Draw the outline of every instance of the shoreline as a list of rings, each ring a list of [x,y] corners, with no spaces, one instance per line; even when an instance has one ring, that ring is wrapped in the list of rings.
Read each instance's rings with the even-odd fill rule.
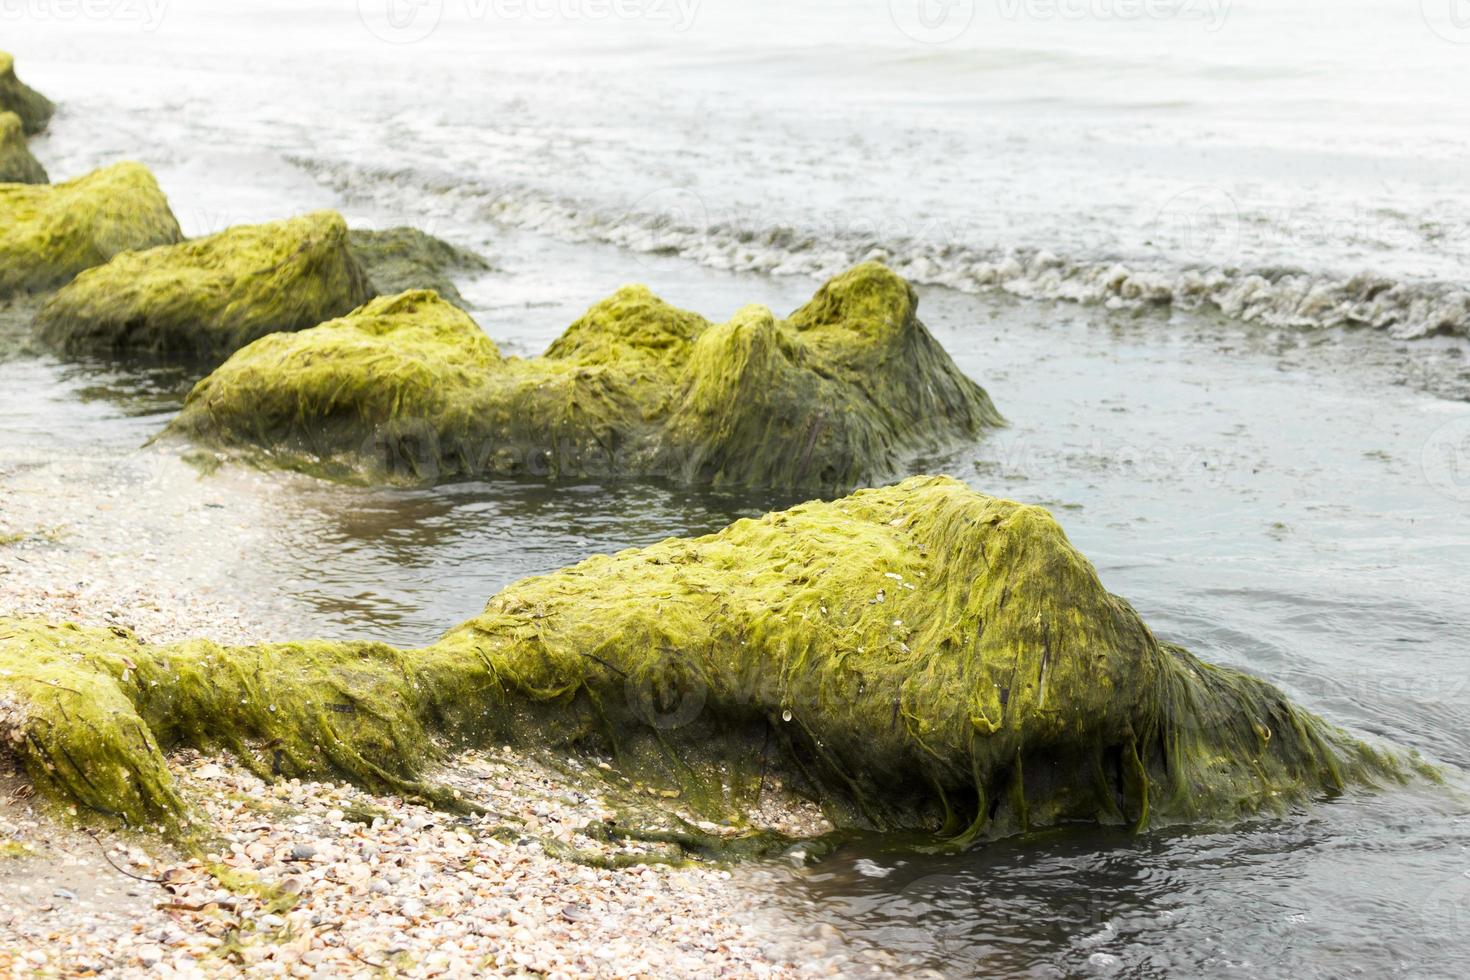
[[[338,784],[289,781],[266,785],[228,760],[189,752],[170,759],[175,775],[212,822],[218,843],[202,856],[188,857],[146,836],[71,831],[35,810],[18,778],[7,779],[0,828],[12,855],[0,860],[0,925],[17,943],[0,955],[0,971],[119,976],[374,976],[542,975],[547,976],[895,976],[897,960],[882,952],[852,950],[830,925],[783,922],[737,869],[647,864],[601,868],[552,856],[537,838],[508,832],[513,825],[634,861],[657,856],[639,845],[599,845],[572,830],[585,817],[598,815],[598,801],[571,789],[533,759],[471,752],[453,762],[460,786],[481,780],[490,787],[482,799],[519,811],[467,819]]]
[[[548,976],[732,976],[915,975],[885,951],[853,947],[829,924],[791,920],[762,893],[761,880],[780,866],[664,865],[657,845],[589,838],[578,831],[636,804],[639,788],[577,770],[577,759],[536,760],[505,748],[456,754],[432,776],[493,812],[467,819],[338,784],[287,781],[267,786],[227,756],[207,757],[188,751],[169,757],[178,784],[214,825],[218,868],[146,834],[107,831],[94,838],[37,803],[23,776],[11,771],[0,784],[0,920],[16,944],[0,958],[0,972],[120,976],[373,976],[469,976],[535,973]],[[12,460],[0,469],[7,510],[0,522],[0,614],[129,629],[156,643],[205,636],[223,643],[259,642],[291,635],[297,614],[246,599],[247,591],[229,580],[230,556],[196,564],[177,580],[167,573],[171,548],[210,555],[217,535],[234,543],[234,559],[271,544],[265,476],[237,468],[227,477],[203,481],[178,458],[148,450],[122,450],[69,461]],[[764,807],[757,820],[795,836],[817,836],[826,829],[819,813],[786,801]]]

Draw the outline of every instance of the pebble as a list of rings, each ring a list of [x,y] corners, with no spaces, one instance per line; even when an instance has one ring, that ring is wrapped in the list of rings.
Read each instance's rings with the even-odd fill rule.
[[[601,975],[664,977],[749,976],[780,978],[814,975],[794,957],[845,963],[838,936],[812,933],[785,952],[773,952],[771,936],[791,927],[762,888],[736,881],[722,868],[593,867],[552,857],[528,831],[528,848],[508,847],[498,836],[506,816],[461,820],[392,798],[371,797],[350,786],[291,781],[268,786],[234,763],[183,751],[171,759],[178,787],[201,808],[221,843],[216,854],[191,859],[150,842],[152,854],[102,838],[116,864],[151,865],[161,885],[108,877],[109,868],[86,871],[92,888],[114,888],[120,906],[102,907],[91,893],[49,886],[40,894],[72,897],[48,907],[0,898],[0,923],[10,923],[17,943],[0,943],[0,975],[99,975],[118,978],[252,976],[304,977],[371,976],[372,964],[391,964],[398,975],[461,977],[535,974],[568,978]],[[543,813],[546,824],[575,828],[599,821],[609,802],[595,793],[569,792],[562,776],[529,760],[493,761],[471,754],[459,758],[440,776],[490,788],[476,802],[501,812]],[[29,803],[0,794],[0,834],[40,841],[41,859],[83,869],[77,858],[46,850],[68,837],[29,809],[26,825],[10,819]],[[330,841],[301,839],[308,829],[331,827],[345,801],[381,808],[389,817],[370,826],[345,824]],[[645,846],[583,838],[570,830],[567,836],[585,851],[636,855]],[[244,887],[232,892],[211,870],[215,860],[241,873]],[[96,858],[97,842],[73,831],[77,852]]]
[[[660,846],[585,837],[583,826],[624,821],[627,799],[612,804],[602,788],[616,771],[607,760],[584,763],[600,774],[577,782],[528,753],[506,746],[458,757],[437,777],[495,814],[466,821],[403,800],[368,794],[350,786],[293,779],[267,785],[228,758],[181,752],[169,759],[180,789],[196,805],[220,844],[209,860],[178,854],[147,834],[100,838],[113,862],[154,883],[113,873],[91,838],[49,822],[24,793],[0,793],[0,835],[32,845],[36,889],[0,889],[0,976],[103,976],[125,980],[215,977],[515,976],[760,977],[776,980],[858,968],[838,930],[803,933],[799,913],[772,898],[769,881],[709,866],[595,868],[553,856],[551,843],[618,861],[657,858]],[[243,471],[203,481],[173,454],[131,450],[93,459],[39,458],[22,466],[0,462],[5,527],[56,527],[59,533],[14,544],[0,580],[0,614],[128,628],[145,640],[160,643],[205,637],[229,644],[303,634],[299,613],[252,599],[272,592],[239,581],[274,548],[276,477]],[[770,784],[748,822],[804,838],[829,830],[816,810]],[[637,793],[644,807],[678,809],[677,792],[649,785]],[[345,819],[361,807],[385,814],[366,825]],[[216,861],[233,871],[233,892],[214,874]],[[705,823],[708,834],[739,833],[740,829]],[[894,963],[887,975],[904,975],[906,964]]]

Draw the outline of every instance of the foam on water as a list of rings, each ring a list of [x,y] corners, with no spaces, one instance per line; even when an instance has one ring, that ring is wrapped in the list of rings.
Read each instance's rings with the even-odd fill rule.
[[[887,238],[863,229],[816,229],[785,225],[758,227],[709,219],[704,201],[692,191],[655,192],[626,210],[606,209],[525,186],[481,186],[457,178],[409,170],[386,170],[295,156],[293,161],[343,195],[393,210],[415,208],[491,221],[567,241],[609,244],[646,254],[675,255],[717,269],[825,279],[862,260],[879,259],[914,282],[976,293],[998,290],[1018,297],[1103,304],[1111,308],[1175,305],[1185,309],[1213,308],[1236,319],[1279,327],[1366,327],[1390,331],[1395,338],[1411,339],[1441,333],[1470,338],[1470,290],[1458,282],[1410,280],[1368,273],[1345,276],[1294,267],[1215,267],[1118,258],[1066,256],[1035,247],[984,247],[904,236]]]
[[[727,269],[822,277],[862,257],[882,257],[920,283],[1114,306],[1205,308],[1275,327],[1368,326],[1405,338],[1470,332],[1470,186],[1462,172],[1470,151],[1470,49],[1437,7],[1380,0],[1187,0],[1138,6],[1094,0],[931,3],[953,18],[941,32],[912,17],[920,0],[632,2],[640,16],[594,18],[573,3],[516,6],[455,0],[420,5],[407,35],[373,19],[376,4],[172,1],[153,29],[123,20],[69,22],[64,32],[44,17],[7,21],[6,44],[18,50],[27,77],[63,102],[53,133],[36,150],[62,176],[129,154],[155,165],[195,231],[271,210],[261,188],[244,208],[237,189],[210,186],[222,176],[268,175],[284,211],[304,208],[309,197],[273,169],[286,156],[355,199],[476,235],[496,222],[574,242],[602,242]]]

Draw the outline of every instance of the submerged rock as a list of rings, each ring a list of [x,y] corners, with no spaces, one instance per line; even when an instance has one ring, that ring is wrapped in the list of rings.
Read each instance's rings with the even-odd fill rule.
[[[182,236],[177,222],[151,173],[139,163],[120,163],[58,185],[0,184],[0,300],[18,293],[36,292],[61,286],[83,271],[106,262],[122,252],[178,242]]]
[[[917,298],[906,282],[879,264],[864,264],[826,283],[812,301],[782,322],[764,307],[750,306],[719,326],[665,304],[642,286],[626,287],[594,307],[537,359],[504,358],[471,318],[430,291],[381,298],[349,316],[297,334],[268,337],[242,350],[195,388],[168,433],[339,478],[428,481],[473,477],[660,477],[686,483],[841,490],[887,478],[916,452],[943,449],[1002,421],[983,389],[965,377],[916,316]]]
[[[489,271],[492,267],[483,257],[413,228],[400,227],[384,230],[352,230],[349,235],[352,251],[380,294],[389,295],[417,289],[432,290],[456,306],[466,305],[450,274],[475,274]]]
[[[0,183],[46,184],[49,179],[43,167],[30,152],[26,142],[20,117],[12,112],[0,111]]]
[[[36,782],[96,813],[175,824],[187,813],[162,756],[175,746],[230,750],[263,777],[348,778],[376,791],[414,792],[453,806],[453,796],[419,781],[425,766],[448,747],[481,744],[551,747],[610,755],[624,773],[714,819],[738,819],[774,780],[813,796],[837,827],[938,833],[954,845],[1072,821],[1143,828],[1180,821],[1220,821],[1287,808],[1348,786],[1401,781],[1421,764],[1370,747],[1289,702],[1275,687],[1158,642],[1127,603],[1109,594],[1046,511],[981,495],[947,477],[923,477],[734,524],[719,533],[600,557],[507,587],[476,617],[424,649],[406,651],[371,643],[307,642],[234,649],[204,642],[149,647],[123,632],[0,619],[0,727]]]
[[[14,112],[21,120],[26,134],[33,135],[44,130],[56,108],[52,102],[20,81],[15,72],[13,56],[0,50],[0,111]]]
[[[305,329],[358,307],[373,295],[372,286],[349,249],[346,223],[336,212],[324,211],[269,224],[233,227],[216,235],[122,256],[79,277],[47,302],[36,319],[39,337],[56,348],[71,352],[90,350],[136,350],[182,354],[218,359],[269,333]]]

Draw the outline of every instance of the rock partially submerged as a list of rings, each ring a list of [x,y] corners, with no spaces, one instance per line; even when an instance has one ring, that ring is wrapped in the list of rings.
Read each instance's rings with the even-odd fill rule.
[[[455,305],[463,307],[465,303],[456,286],[453,275],[477,274],[489,271],[492,267],[483,257],[413,228],[400,227],[384,230],[351,230],[349,237],[352,251],[380,294],[391,295],[410,290],[431,290]]]
[[[80,272],[105,263],[121,253],[181,241],[180,228],[152,174],[139,163],[120,163],[58,185],[0,185],[0,300],[16,294],[49,290],[70,282]]]
[[[641,286],[626,287],[593,308],[537,359],[504,358],[470,317],[429,291],[379,299],[342,319],[297,334],[268,337],[241,351],[196,387],[169,433],[337,478],[426,481],[471,477],[658,477],[685,483],[843,491],[861,483],[882,482],[917,452],[945,449],[1002,421],[983,389],[966,378],[916,316],[917,297],[905,281],[879,264],[864,264],[826,283],[813,300],[783,322],[762,306],[747,307],[719,326],[666,304]]]
[[[25,139],[20,117],[12,112],[0,110],[0,183],[46,184],[49,179],[44,169],[31,153]]]
[[[345,778],[375,790],[418,794],[453,807],[454,796],[420,781],[426,766],[450,748],[478,744],[538,746],[610,756],[622,771],[712,817],[739,820],[773,779],[812,796],[837,827],[937,833],[954,845],[1071,822],[1144,828],[1179,821],[1221,821],[1286,808],[1348,787],[1401,781],[1419,764],[1370,747],[1289,702],[1278,689],[1242,673],[1205,664],[1179,647],[1159,643],[1128,604],[1110,594],[1046,511],[981,495],[948,478],[924,477],[734,524],[718,534],[600,557],[507,587],[476,617],[424,649],[406,651],[371,643],[302,642],[236,649],[202,642],[150,647],[125,632],[0,619],[0,725],[36,783],[92,812],[178,828],[188,814],[162,755],[177,746],[230,750],[263,777]]]
[[[132,350],[188,355],[217,360],[269,333],[301,330],[353,310],[373,296],[372,286],[349,249],[346,223],[336,212],[322,211],[279,222],[233,228],[208,237],[122,256],[79,277],[47,302],[35,321],[41,339],[67,352]]]
[[[52,102],[20,81],[16,75],[13,56],[0,50],[0,111],[11,111],[21,119],[26,135],[33,135],[42,131],[54,113],[55,107]]]

